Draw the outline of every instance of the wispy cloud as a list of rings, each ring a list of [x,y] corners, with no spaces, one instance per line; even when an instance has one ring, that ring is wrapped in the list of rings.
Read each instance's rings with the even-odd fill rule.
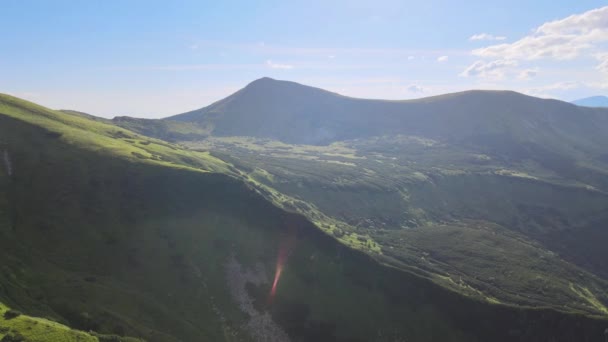
[[[412,93],[423,93],[425,92],[425,88],[421,86],[416,84],[411,84],[413,85],[410,85],[406,88],[407,92]]]
[[[437,62],[442,63],[447,62],[449,58],[448,56],[444,55],[445,56],[441,56],[437,58]]]
[[[391,63],[381,63],[379,62],[367,64],[363,63],[327,63],[327,61],[308,61],[304,60],[295,62],[290,64],[281,63],[277,63],[272,60],[267,60],[263,63],[242,64],[217,63],[203,64],[187,64],[165,65],[131,66],[121,66],[101,67],[97,70],[110,71],[165,71],[170,72],[193,71],[209,71],[232,70],[262,70],[270,68],[274,69],[283,70],[295,69],[302,70],[365,70],[382,69],[393,70],[402,66],[402,63],[397,62]]]
[[[504,36],[496,36],[491,34],[483,33],[479,33],[481,34],[476,34],[470,37],[469,40],[472,41],[501,41],[506,39],[506,37]]]
[[[608,52],[601,52],[603,53],[598,53],[593,56],[601,63],[596,66],[596,69],[602,72],[603,73],[608,74]]]
[[[238,70],[260,68],[260,64],[177,64],[175,65],[161,65],[139,66],[128,66],[106,67],[99,68],[100,70],[109,71],[202,71],[225,70]]]
[[[528,80],[532,79],[536,77],[538,73],[538,69],[536,68],[532,69],[526,69],[521,71],[518,76],[518,79],[523,80]]]
[[[199,47],[199,49],[212,49],[231,50],[250,53],[264,54],[267,56],[298,56],[299,58],[306,57],[318,57],[325,58],[329,56],[353,56],[360,57],[364,56],[385,57],[398,57],[407,58],[410,56],[435,55],[446,54],[452,56],[466,56],[470,54],[470,51],[463,49],[417,49],[395,48],[354,47],[353,48],[335,47],[295,46],[276,45],[271,43],[253,42],[232,42],[205,40],[200,40],[195,42]]]
[[[505,76],[507,72],[511,70],[519,64],[515,60],[509,60],[499,59],[492,61],[488,62],[481,60],[476,61],[462,72],[459,76],[468,77],[472,77],[477,76],[486,78],[501,79]]]
[[[266,63],[267,67],[274,69],[281,69],[286,70],[293,69],[294,67],[293,65],[287,64],[274,63],[272,60],[267,60]]]

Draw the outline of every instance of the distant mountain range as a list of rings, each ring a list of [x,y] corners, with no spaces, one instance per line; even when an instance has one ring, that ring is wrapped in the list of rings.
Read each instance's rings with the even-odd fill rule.
[[[589,97],[573,101],[572,102],[572,103],[580,106],[593,107],[604,107],[608,108],[608,97],[604,96],[591,96],[593,97]]]

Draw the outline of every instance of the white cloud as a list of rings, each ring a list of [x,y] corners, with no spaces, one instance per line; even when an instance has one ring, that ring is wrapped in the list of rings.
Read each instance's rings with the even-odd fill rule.
[[[488,62],[481,60],[476,61],[462,72],[460,76],[466,77],[470,77],[477,76],[487,78],[501,79],[505,76],[507,72],[514,68],[518,66],[518,62],[513,60],[498,59],[493,61]]]
[[[529,80],[537,76],[538,72],[538,69],[534,68],[536,69],[526,69],[521,71],[518,76],[518,79],[525,80]]]
[[[599,62],[600,60],[600,64],[596,66],[596,69],[603,73],[604,73],[608,74],[608,52],[604,52],[602,53],[598,53],[593,56],[596,58]]]
[[[447,62],[449,57],[447,56],[441,56],[437,58],[437,62],[444,63],[442,62]]]
[[[415,57],[410,55],[411,56],[409,56],[406,58],[410,61],[415,59]]]
[[[411,93],[421,93],[425,92],[425,88],[419,85],[414,84],[407,86],[406,90]]]
[[[337,56],[333,55],[329,55],[328,57],[329,59],[333,59]]]
[[[473,54],[482,57],[497,57],[505,59],[533,60],[547,58],[562,60],[574,59],[584,53],[598,47],[600,43],[608,42],[608,6],[542,24],[534,30],[532,34],[512,43],[499,44],[473,50]]]
[[[294,67],[293,65],[285,64],[281,64],[272,62],[272,60],[267,60],[266,63],[267,67],[274,69],[281,69],[286,70],[293,69]]]
[[[506,39],[506,37],[504,36],[495,36],[491,34],[483,33],[479,33],[481,34],[476,34],[470,37],[469,40],[472,41],[501,41]]]

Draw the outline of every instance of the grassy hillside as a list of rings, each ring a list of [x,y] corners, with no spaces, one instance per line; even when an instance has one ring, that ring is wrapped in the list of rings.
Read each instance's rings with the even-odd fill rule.
[[[326,147],[302,145],[289,145],[273,141],[238,138],[215,138],[199,143],[187,143],[191,147],[212,151],[247,172],[249,177],[266,186],[288,196],[284,198],[271,194],[270,198],[283,203],[285,208],[302,213],[338,239],[351,246],[366,251],[386,263],[427,276],[442,285],[469,296],[495,302],[605,315],[608,284],[603,278],[607,259],[602,228],[608,203],[607,194],[561,179],[544,179],[494,163],[477,163],[476,155],[469,152],[430,146],[430,141],[408,140],[393,143],[399,154],[385,149],[381,155],[370,152],[376,145],[359,141],[338,143]],[[591,299],[572,288],[572,284],[586,288],[594,295]]]
[[[191,169],[228,173],[227,166],[224,162],[205,153],[197,153],[185,150],[164,141],[137,134],[99,120],[93,120],[81,115],[76,115],[50,110],[41,106],[7,95],[0,94],[0,111],[3,115],[45,128],[48,136],[89,151],[111,156],[134,160],[135,159],[149,164]]]
[[[143,119],[127,117],[115,117],[111,122],[116,125],[123,127],[132,131],[139,132],[144,135],[150,136],[169,141],[200,140],[209,136],[211,130],[203,125],[194,125],[190,123],[185,123],[180,121],[164,120]]]
[[[0,301],[29,315],[45,317],[85,331],[142,337],[150,341],[247,341],[251,340],[352,341],[410,339],[421,341],[507,341],[516,338],[526,342],[552,336],[558,341],[593,341],[607,321],[549,311],[521,309],[469,299],[412,274],[385,267],[365,255],[337,243],[301,217],[276,208],[235,178],[207,171],[242,172],[206,153],[189,151],[101,123],[65,115],[6,96],[0,107],[0,132],[3,158],[0,176],[0,260]],[[278,256],[286,247],[289,255],[274,301],[267,301]],[[161,156],[142,158],[130,152]],[[39,341],[53,341],[46,337]]]
[[[428,276],[438,283],[467,295],[496,302],[606,315],[607,255],[608,165],[604,148],[608,143],[608,111],[579,107],[559,101],[539,99],[512,92],[472,91],[408,101],[386,101],[355,99],[295,83],[264,78],[253,82],[238,92],[205,108],[169,118],[166,122],[180,121],[206,127],[211,136],[199,141],[182,141],[191,149],[209,152],[237,166],[242,176],[278,206],[301,213],[343,243],[368,253],[392,265]],[[590,297],[572,284],[583,287],[591,293]]]
[[[16,310],[11,309],[0,303],[0,341],[7,342],[19,342],[23,341],[42,342],[107,342],[111,341],[116,342],[141,342],[141,340],[136,338],[124,337],[116,335],[112,335],[89,333],[72,329],[66,326],[47,319],[27,316]]]

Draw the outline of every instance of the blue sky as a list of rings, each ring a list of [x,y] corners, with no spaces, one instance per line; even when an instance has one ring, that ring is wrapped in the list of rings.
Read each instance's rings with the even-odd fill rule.
[[[255,79],[266,76],[300,82],[355,97],[405,99],[471,89],[510,89],[533,95],[567,100],[608,93],[608,10],[605,1],[468,1],[464,4],[456,1],[165,1],[50,1],[0,0],[0,27],[0,90],[54,108],[68,108],[108,117],[119,115],[162,117],[202,107],[235,91]]]

